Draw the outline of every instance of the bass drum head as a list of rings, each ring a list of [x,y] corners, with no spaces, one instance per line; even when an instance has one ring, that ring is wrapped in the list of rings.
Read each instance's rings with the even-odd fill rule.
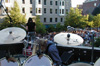
[[[0,60],[0,66],[20,66],[18,62],[12,62],[10,61],[8,62],[5,57],[1,59]]]
[[[52,60],[50,59],[51,58],[46,55],[44,55],[39,59],[40,58],[36,55],[33,55],[31,56],[27,59],[26,60],[23,65],[24,66],[52,66]]]

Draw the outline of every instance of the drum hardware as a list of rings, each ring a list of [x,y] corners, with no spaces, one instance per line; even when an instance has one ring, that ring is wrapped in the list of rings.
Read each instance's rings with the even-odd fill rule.
[[[69,32],[67,35],[67,44],[69,44],[70,36]]]
[[[94,58],[93,60],[94,56],[93,58],[94,52],[94,32],[92,35],[92,47],[91,56],[91,60],[90,64],[93,65],[94,65],[94,61],[93,63]]]

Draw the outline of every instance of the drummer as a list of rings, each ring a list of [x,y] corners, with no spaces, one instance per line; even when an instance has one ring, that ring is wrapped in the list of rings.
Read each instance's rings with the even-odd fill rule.
[[[39,43],[41,47],[41,51],[48,55],[49,57],[50,55],[50,57],[53,61],[53,63],[54,61],[53,66],[61,66],[62,65],[62,61],[59,55],[59,53],[56,47],[55,43],[52,42],[52,41],[44,39],[42,39],[42,38],[38,40],[38,45]]]

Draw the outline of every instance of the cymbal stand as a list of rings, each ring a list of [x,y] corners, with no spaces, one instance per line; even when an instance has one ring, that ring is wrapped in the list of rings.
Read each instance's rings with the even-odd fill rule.
[[[25,58],[27,58],[26,53],[26,48],[28,47],[29,37],[31,36],[27,35],[27,42],[25,46]]]
[[[92,49],[91,56],[91,60],[90,64],[93,66],[94,65],[93,60],[94,56],[93,58],[94,54],[94,32],[92,35],[92,42],[93,40],[92,45]]]
[[[67,41],[69,42],[67,42],[69,45],[70,36],[69,32],[67,35]]]

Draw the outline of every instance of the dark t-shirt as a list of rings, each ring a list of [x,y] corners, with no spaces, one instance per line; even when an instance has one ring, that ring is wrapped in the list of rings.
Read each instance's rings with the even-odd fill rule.
[[[30,22],[25,25],[28,26],[28,32],[36,31],[35,30],[35,25],[37,25],[33,22]]]

